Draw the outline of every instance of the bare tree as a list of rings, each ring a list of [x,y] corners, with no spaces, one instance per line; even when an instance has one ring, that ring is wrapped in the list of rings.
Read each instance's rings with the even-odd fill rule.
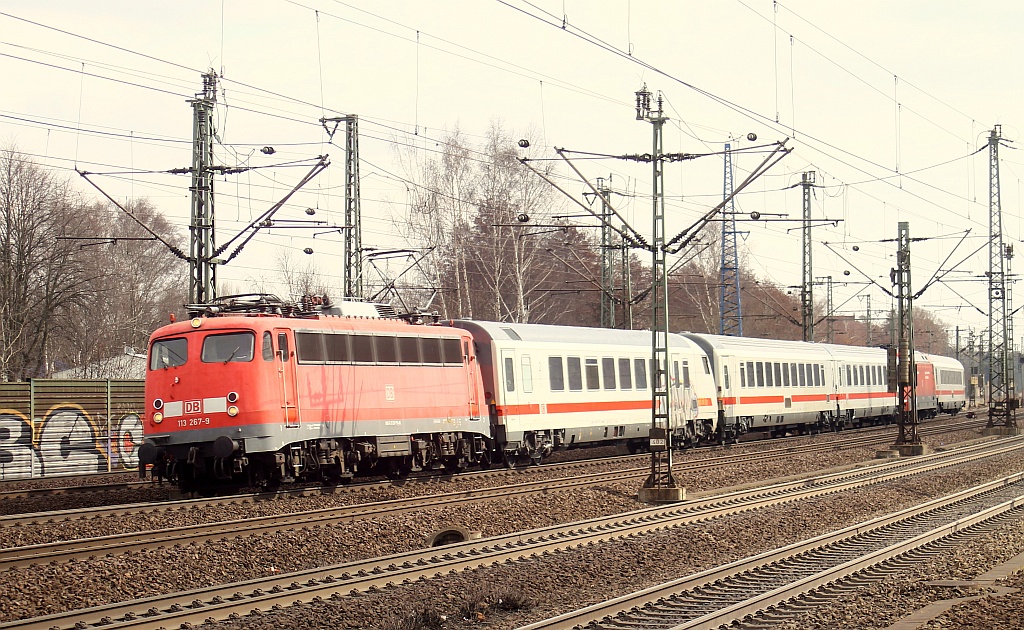
[[[81,235],[93,227],[91,214],[83,211],[82,205],[66,181],[60,180],[13,149],[0,150],[0,295],[4,296],[0,308],[0,381],[15,380],[42,375],[46,372],[48,343],[60,315],[84,305],[87,285],[92,276],[76,244],[61,237]]]
[[[328,279],[311,260],[306,260],[304,264],[296,261],[290,250],[282,250],[277,256],[277,270],[281,281],[288,291],[288,297],[297,298],[306,295],[328,295],[332,294],[332,288]]]

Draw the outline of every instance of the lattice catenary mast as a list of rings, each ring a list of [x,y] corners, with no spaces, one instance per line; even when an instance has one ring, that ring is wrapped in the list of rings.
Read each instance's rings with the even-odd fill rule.
[[[214,112],[216,101],[217,74],[211,71],[203,75],[203,91],[190,101],[194,111],[193,132],[193,150],[191,172],[190,248],[189,252],[190,274],[188,304],[205,304],[216,298],[216,261],[214,257],[215,247],[213,186],[214,178],[213,166]]]
[[[731,144],[726,142],[724,154],[724,175],[723,198],[726,202],[723,212],[721,258],[720,281],[720,335],[743,336],[739,265],[737,247],[736,212],[733,197],[733,172]]]
[[[672,473],[672,437],[670,391],[667,372],[668,360],[668,305],[663,167],[663,126],[667,119],[663,114],[662,97],[657,97],[657,109],[652,109],[652,95],[645,87],[636,93],[636,119],[649,122],[653,127],[653,143],[652,154],[653,182],[652,199],[653,203],[652,278],[652,370],[651,378],[652,398],[652,424],[650,440],[652,454],[650,474],[642,487],[654,496],[660,493],[673,494],[678,488]]]
[[[814,342],[813,288],[814,284],[812,260],[811,219],[811,192],[815,182],[815,171],[803,172],[801,181],[802,193],[802,266],[801,306],[801,319],[804,342]]]
[[[1001,427],[1016,428],[1015,403],[1013,396],[1013,373],[1009,364],[1011,340],[1008,336],[1008,308],[1006,286],[1007,251],[1004,247],[1002,231],[998,150],[1001,139],[1001,125],[996,125],[989,135],[989,152],[990,197],[989,202],[990,217],[989,264],[989,324],[988,330],[989,370],[989,393],[988,428]]]

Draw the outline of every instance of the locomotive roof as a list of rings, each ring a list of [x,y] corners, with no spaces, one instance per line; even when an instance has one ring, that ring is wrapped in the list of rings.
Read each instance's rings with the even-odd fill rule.
[[[495,341],[510,340],[532,342],[595,345],[600,344],[625,345],[650,347],[652,342],[652,333],[647,330],[628,330],[576,327],[542,324],[528,324],[471,320],[453,320],[450,325],[468,330],[478,337],[485,337]],[[689,340],[677,334],[671,334],[670,347],[693,349],[695,345]]]

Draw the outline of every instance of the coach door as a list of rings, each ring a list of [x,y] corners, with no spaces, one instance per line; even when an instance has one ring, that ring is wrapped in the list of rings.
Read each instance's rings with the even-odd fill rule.
[[[501,352],[501,364],[499,368],[500,376],[500,396],[498,399],[499,406],[505,409],[504,414],[506,418],[510,415],[518,414],[518,407],[519,401],[518,390],[515,372],[515,358],[514,351],[510,349],[503,349]]]
[[[277,363],[280,384],[282,413],[286,427],[299,427],[300,418],[296,384],[295,361],[295,354],[291,347],[288,329],[275,329],[277,353]]]

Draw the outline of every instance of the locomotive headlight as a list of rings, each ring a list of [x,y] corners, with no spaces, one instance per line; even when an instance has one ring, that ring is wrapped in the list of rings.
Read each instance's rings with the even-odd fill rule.
[[[198,328],[201,326],[202,322],[201,318],[196,317],[196,318],[191,319],[191,326],[194,328]]]
[[[234,417],[238,415],[239,410],[237,406],[232,405],[228,407],[227,412],[230,417]]]
[[[157,410],[163,409],[162,408],[164,403],[163,403],[162,399],[156,398],[158,399],[154,399],[153,404],[153,408]]]
[[[233,403],[237,402],[238,398],[238,393],[236,392],[229,392],[226,398],[229,403]]]
[[[160,424],[163,420],[163,414],[159,412],[155,412],[157,413],[154,413],[152,418],[154,423],[156,424]]]

